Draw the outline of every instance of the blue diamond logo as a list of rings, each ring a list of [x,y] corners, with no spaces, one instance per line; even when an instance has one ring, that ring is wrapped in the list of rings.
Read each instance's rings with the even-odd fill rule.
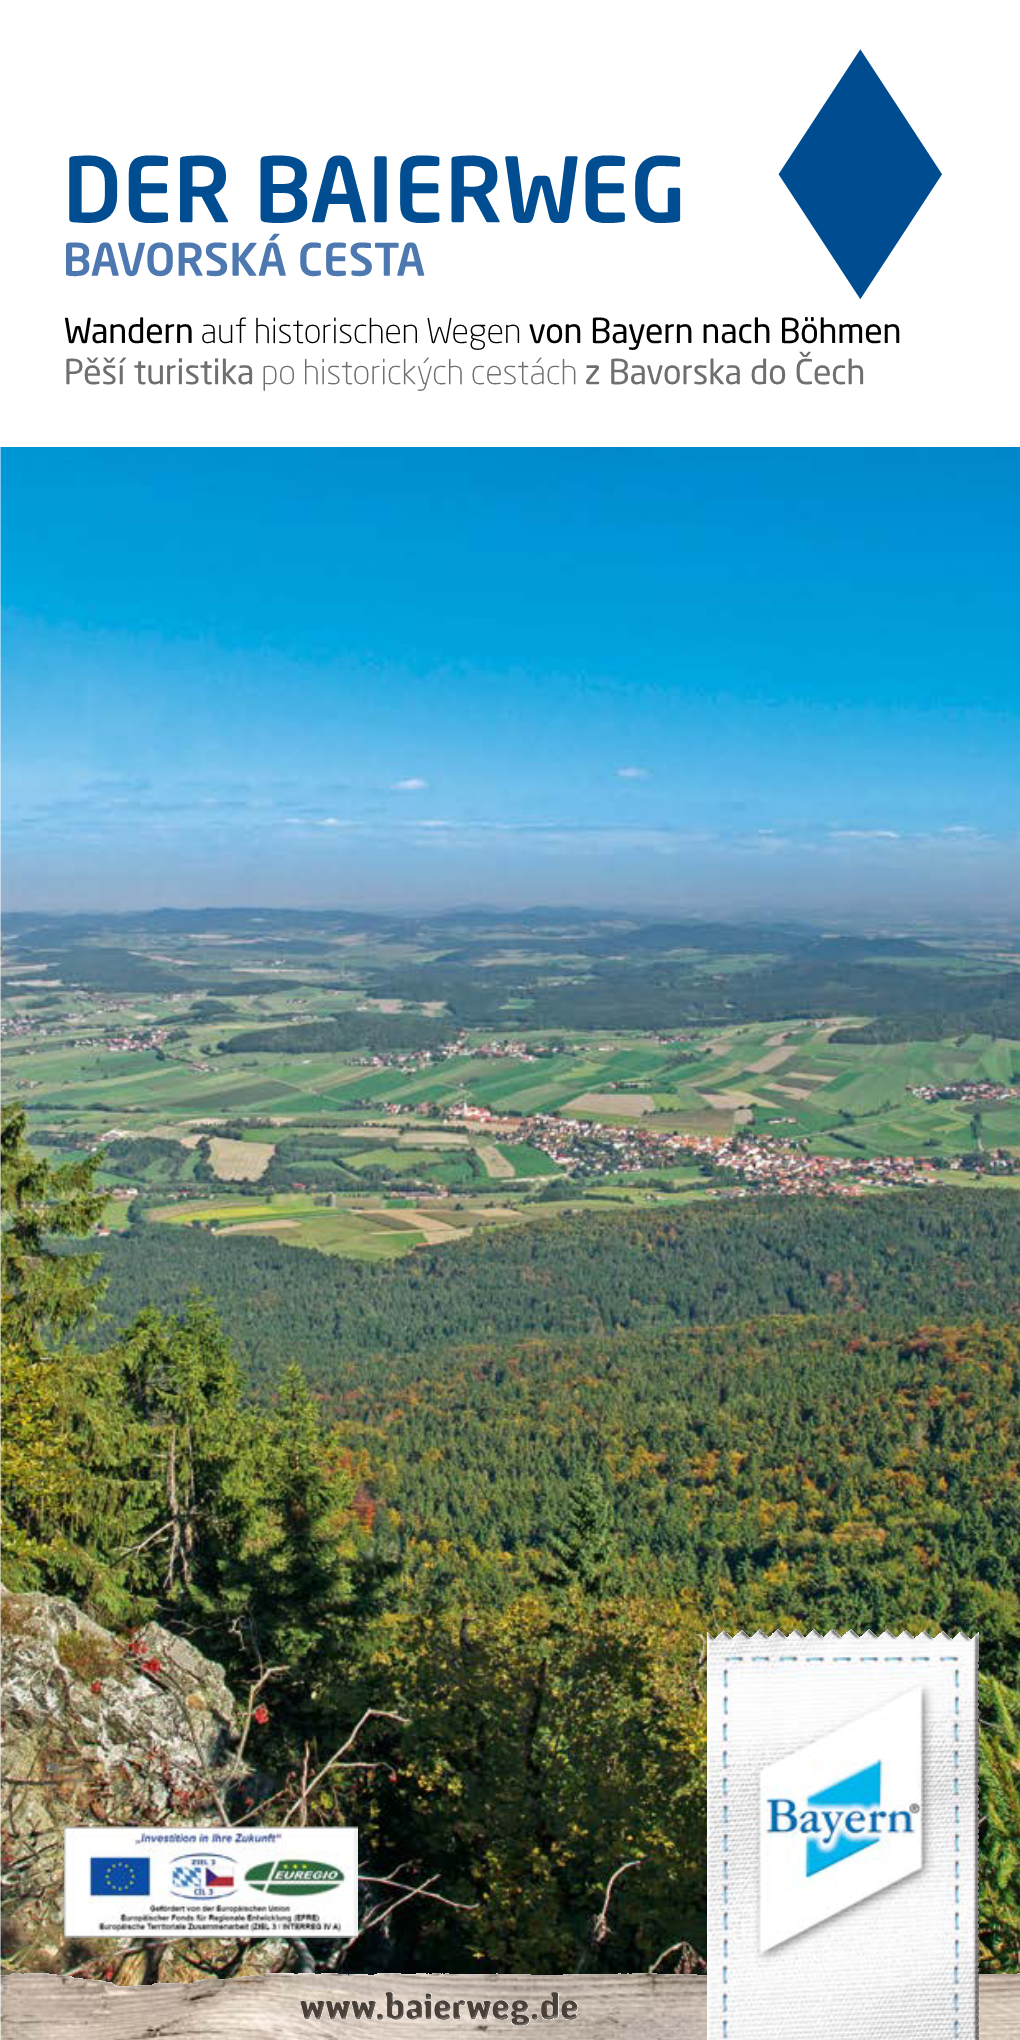
[[[809,1807],[864,1809],[881,1807],[881,1762],[876,1762],[844,1780],[809,1797],[807,1803]],[[810,1877],[863,1850],[877,1845],[878,1835],[857,1839],[843,1833],[828,1847],[822,1846],[812,1838],[807,1842],[805,1874]]]
[[[780,177],[858,296],[862,297],[940,177],[940,171],[863,53],[859,51],[780,172]]]

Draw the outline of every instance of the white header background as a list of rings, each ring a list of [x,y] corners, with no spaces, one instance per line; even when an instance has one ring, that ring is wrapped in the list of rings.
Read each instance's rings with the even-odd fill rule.
[[[7,29],[4,444],[1013,444],[1017,433],[1015,97],[1020,15],[1014,5],[902,0],[823,6],[817,0],[628,6],[597,0],[520,0],[504,9],[448,0],[435,5],[292,6],[188,0],[169,11],[111,0],[91,7],[44,3],[15,10]],[[260,318],[416,320],[427,355],[426,316],[519,322],[522,344],[490,358],[604,360],[602,388],[269,391],[259,389],[261,354],[246,345],[229,353],[257,366],[253,390],[64,387],[65,318],[191,320],[196,338],[185,359],[203,359],[202,322]],[[943,173],[864,299],[860,301],[779,179],[779,170],[860,47]],[[266,240],[274,229],[259,222],[258,163],[263,152],[301,156],[313,196],[328,155],[351,157],[369,214],[372,156],[391,158],[390,222],[352,229],[342,207],[327,226],[281,226],[285,279],[65,278],[65,241]],[[608,348],[561,350],[530,341],[527,320],[579,320],[586,335],[593,315],[633,322],[704,321],[767,319],[788,379],[782,390],[753,389],[749,373],[762,348],[727,350],[743,371],[741,389],[607,388]],[[503,180],[493,195],[502,223],[449,223],[449,157],[452,153],[519,154],[523,176],[560,175],[565,152],[581,158],[570,224],[512,223]],[[850,349],[865,369],[864,389],[798,388],[792,380],[798,348],[778,346],[782,316],[899,323],[901,346]],[[416,240],[425,278],[302,278],[296,250],[309,238]],[[121,203],[107,223],[72,227],[67,220],[67,157],[74,152],[106,155],[120,172]],[[194,151],[225,161],[227,226],[178,223],[176,158]],[[633,174],[641,158],[661,152],[681,157],[682,221],[673,227],[642,223],[633,205]],[[415,228],[400,221],[394,186],[401,157],[438,153],[441,225]],[[593,225],[583,215],[583,161],[610,151],[626,155],[626,225]],[[127,162],[140,153],[170,156],[167,226],[140,226],[126,210]],[[284,359],[370,359],[367,349],[291,348]],[[654,363],[708,359],[712,348],[647,352]]]

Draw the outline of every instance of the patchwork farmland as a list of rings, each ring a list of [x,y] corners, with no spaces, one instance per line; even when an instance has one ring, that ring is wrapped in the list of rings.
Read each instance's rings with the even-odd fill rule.
[[[695,930],[604,925],[502,930],[318,926],[299,939],[263,914],[254,929],[104,927],[70,944],[57,923],[10,938],[4,1012],[8,1090],[28,1106],[37,1144],[58,1155],[103,1152],[107,1230],[141,1223],[202,1225],[218,1238],[241,1227],[330,1253],[377,1258],[606,1199],[669,1204],[769,1191],[850,1193],[927,1180],[1011,1188],[1020,1178],[1020,1022],[1012,1023],[1015,958],[1010,945],[856,944],[838,970],[816,937],[784,956],[774,932],[752,947],[747,929],[697,944]]]

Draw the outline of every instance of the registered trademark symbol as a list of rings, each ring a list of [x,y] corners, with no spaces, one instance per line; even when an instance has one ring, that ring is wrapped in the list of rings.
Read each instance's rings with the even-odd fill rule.
[[[912,1803],[909,1810],[910,1810],[911,1814],[916,1814],[920,1811],[918,1803]]]

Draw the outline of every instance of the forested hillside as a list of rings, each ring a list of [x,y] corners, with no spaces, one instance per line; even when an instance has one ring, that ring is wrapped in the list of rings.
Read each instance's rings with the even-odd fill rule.
[[[420,1017],[374,1013],[358,1009],[318,1022],[300,1022],[294,1025],[248,1029],[226,1038],[220,1045],[223,1052],[250,1055],[256,1053],[305,1055],[316,1053],[340,1053],[355,1048],[366,1055],[406,1053],[437,1046],[451,1038],[451,1025]]]
[[[104,1306],[115,1324],[124,1324],[147,1303],[174,1310],[191,1291],[210,1297],[256,1384],[266,1384],[295,1356],[313,1380],[329,1388],[339,1359],[437,1350],[449,1342],[486,1341],[541,1334],[572,1336],[625,1328],[709,1325],[783,1313],[853,1313],[904,1328],[920,1320],[1020,1315],[1020,1221],[1014,1199],[939,1188],[838,1204],[820,1199],[746,1201],[669,1213],[580,1214],[419,1252],[405,1262],[358,1263],[295,1250],[263,1237],[216,1238],[199,1229],[140,1226],[103,1243],[102,1264],[109,1283]]]
[[[377,997],[443,1002],[460,1026],[505,1025],[510,1011],[519,1024],[548,1028],[673,1028],[725,1024],[732,1021],[781,1021],[793,1014],[820,1018],[837,1012],[881,1011],[891,1031],[876,1039],[936,1040],[947,1034],[985,1033],[1020,1038],[1020,972],[1013,970],[990,975],[977,970],[952,978],[888,964],[886,946],[830,943],[782,944],[790,953],[773,965],[755,958],[752,967],[719,977],[693,972],[688,961],[613,958],[596,962],[582,975],[552,976],[547,963],[539,968],[504,964],[482,971],[449,959],[379,974],[371,986]],[[698,929],[673,929],[673,942],[698,941]]]
[[[696,1592],[720,1619],[766,1628],[791,1617],[815,1626],[884,1627],[914,1620],[982,1631],[984,1662],[994,1670],[1020,1635],[1020,1495],[1015,1484],[1020,1393],[1020,1337],[1015,1329],[919,1327],[910,1337],[848,1331],[823,1320],[790,1316],[696,1333],[628,1333],[595,1342],[520,1341],[498,1353],[474,1347],[425,1364],[409,1360],[341,1364],[331,1408],[379,1477],[380,1532],[390,1524],[441,1545],[530,1556],[538,1567],[567,1525],[566,1495],[593,1478],[605,1512],[606,1533],[635,1581]]]
[[[382,1267],[339,1266],[312,1252],[140,1227],[109,1253],[106,1298],[93,1254],[54,1250],[89,1231],[102,1204],[95,1158],[56,1165],[33,1155],[17,1108],[4,1118],[4,1298],[8,1341],[4,1576],[13,1587],[65,1594],[118,1632],[128,1662],[149,1617],[195,1642],[249,1698],[248,1759],[292,1792],[308,1777],[308,1820],[358,1824],[367,1875],[401,1873],[426,1889],[354,1945],[350,1967],[548,1972],[698,1963],[704,1948],[704,1630],[738,1627],[962,1628],[981,1632],[984,1684],[981,1948],[986,1967],[1017,1968],[1020,1940],[1008,1876],[1020,1850],[1016,1794],[1020,1596],[1020,1343],[1013,1199],[937,1192],[857,1203],[737,1204],[670,1216],[573,1217]],[[239,1332],[234,1350],[208,1300],[183,1301],[189,1280],[213,1287]],[[608,1881],[621,1864],[608,1939],[591,1936]],[[331,1761],[362,1722],[354,1769]]]
[[[124,915],[10,915],[6,933],[15,960],[38,981],[111,994],[202,993],[213,998],[239,993],[247,1000],[287,985],[307,990],[339,979],[374,1001],[435,1005],[444,1028],[670,1029],[837,1015],[874,1015],[880,1030],[872,1039],[929,1041],[975,1032],[1020,1039],[1020,976],[1011,939],[993,945],[964,937],[921,940],[910,936],[837,936],[787,922],[771,925],[658,920],[571,910],[501,913],[494,910],[421,917],[260,909]],[[323,1047],[341,1047],[341,1038],[325,1036]]]

